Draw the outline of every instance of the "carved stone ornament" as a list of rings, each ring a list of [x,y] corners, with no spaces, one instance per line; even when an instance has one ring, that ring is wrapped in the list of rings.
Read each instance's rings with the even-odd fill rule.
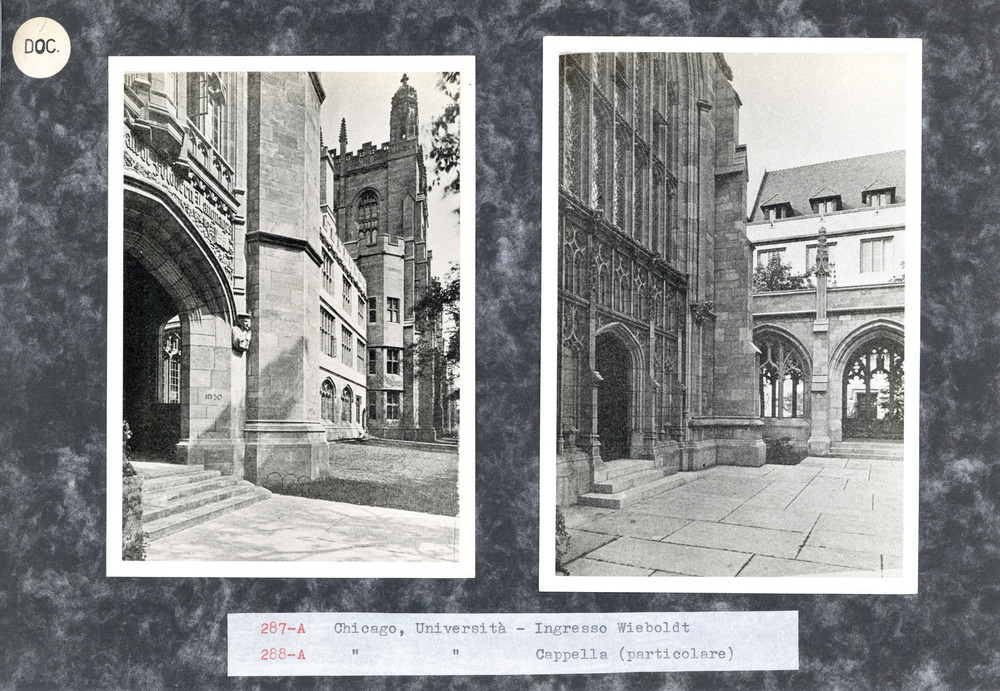
[[[693,317],[696,323],[701,324],[708,318],[714,318],[712,311],[714,304],[710,301],[706,301],[699,303],[692,303],[691,308]]]
[[[816,253],[816,261],[815,274],[818,276],[830,276],[829,248],[827,242],[825,227],[821,227],[819,231],[818,247]]]
[[[240,354],[245,353],[248,349],[252,338],[251,331],[251,316],[248,314],[241,314],[232,328],[233,340],[233,350]]]

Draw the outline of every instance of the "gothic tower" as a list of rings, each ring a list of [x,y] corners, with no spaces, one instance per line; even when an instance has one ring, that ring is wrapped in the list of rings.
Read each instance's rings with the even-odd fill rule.
[[[367,281],[368,290],[366,310],[368,337],[368,429],[373,436],[419,440],[434,440],[438,393],[436,367],[432,354],[440,329],[421,324],[413,309],[431,281],[431,254],[426,247],[428,221],[425,155],[418,141],[419,128],[417,94],[405,74],[392,100],[390,112],[390,140],[377,147],[368,141],[356,152],[348,152],[347,123],[342,121],[338,152],[323,150],[334,170],[338,234]]]

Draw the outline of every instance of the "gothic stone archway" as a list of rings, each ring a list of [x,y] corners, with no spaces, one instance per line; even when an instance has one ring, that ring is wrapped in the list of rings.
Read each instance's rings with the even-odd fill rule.
[[[597,336],[595,348],[595,365],[603,380],[598,385],[597,430],[601,444],[601,456],[604,461],[627,458],[630,453],[633,390],[632,383],[633,377],[631,355],[627,346],[615,333],[604,333]]]
[[[865,341],[853,350],[844,369],[842,381],[842,421],[843,439],[882,439],[903,440],[903,411],[904,369],[903,346],[897,340],[884,336],[879,336]]]

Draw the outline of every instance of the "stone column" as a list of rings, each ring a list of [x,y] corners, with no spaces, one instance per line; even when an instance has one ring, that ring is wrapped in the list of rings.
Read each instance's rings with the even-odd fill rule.
[[[826,456],[830,451],[830,417],[828,388],[829,340],[829,321],[827,315],[827,293],[830,270],[829,263],[829,249],[827,243],[825,226],[819,229],[816,265],[816,294],[817,308],[813,326],[813,341],[812,354],[813,370],[811,380],[810,404],[811,434],[808,443],[808,451],[809,455]]]
[[[323,96],[316,75],[301,73],[251,73],[248,81],[247,304],[252,317],[253,337],[247,354],[247,404],[245,476],[261,485],[277,477],[315,479],[327,471],[325,432],[320,419],[319,375],[321,262],[318,153],[320,149],[319,109]]]

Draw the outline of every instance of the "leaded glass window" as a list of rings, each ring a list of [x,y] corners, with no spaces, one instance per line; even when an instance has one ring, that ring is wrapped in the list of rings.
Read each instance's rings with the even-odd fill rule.
[[[806,372],[804,360],[798,348],[787,339],[776,334],[762,334],[755,337],[755,343],[760,351],[759,384],[760,417],[785,418],[796,418],[804,416],[804,403]]]

